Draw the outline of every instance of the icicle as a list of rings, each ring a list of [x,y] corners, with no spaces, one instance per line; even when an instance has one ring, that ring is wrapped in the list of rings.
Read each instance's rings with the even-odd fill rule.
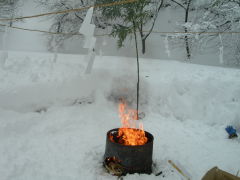
[[[87,59],[88,63],[87,67],[85,71],[85,74],[90,74],[93,68],[94,61],[95,59],[95,54],[96,56],[94,47],[95,45],[96,39],[97,38],[93,37],[92,38],[91,44],[92,48],[89,48],[88,55],[85,56],[85,59]]]
[[[57,41],[56,37],[58,36],[56,35],[54,35],[53,47],[53,51],[54,55],[53,54],[53,59],[52,63],[56,63],[58,58],[58,43],[55,41]]]
[[[107,45],[107,42],[105,37],[104,36],[102,45],[105,46]]]
[[[197,32],[195,35],[195,39],[198,40],[199,40],[199,34]]]
[[[102,43],[102,47],[107,45],[106,38],[104,36]],[[99,52],[99,57],[102,57],[103,55],[104,54],[102,49],[100,47]]]
[[[53,63],[56,63],[58,58],[58,53],[56,51],[54,52]]]
[[[99,56],[102,57],[103,56],[103,52],[100,48],[99,52]]]
[[[1,67],[4,67],[7,59],[8,57],[7,42],[9,31],[9,27],[7,26],[5,26],[5,30],[3,35],[2,44],[2,51],[0,55],[0,61]]]
[[[219,60],[220,64],[223,64],[224,63],[223,59],[224,49],[222,38],[221,34],[219,34],[220,44],[221,42],[219,49]]]
[[[87,48],[88,50],[88,55],[85,56],[85,59],[88,60],[88,64],[86,69],[85,74],[90,74],[93,67],[94,62],[95,58],[95,48],[96,38],[94,36],[95,25],[90,23],[92,22],[91,21],[93,13],[93,8],[90,8],[87,12],[87,14],[83,22],[79,31],[80,33],[84,35],[85,41],[83,48]]]
[[[165,45],[165,51],[167,54],[169,58],[171,55],[171,53],[169,47],[168,35],[167,34],[164,41]]]

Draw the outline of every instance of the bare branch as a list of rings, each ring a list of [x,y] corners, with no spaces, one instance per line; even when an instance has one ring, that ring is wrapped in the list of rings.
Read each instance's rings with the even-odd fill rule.
[[[180,3],[174,0],[170,0],[173,2],[177,4],[181,7],[186,10],[186,7]]]

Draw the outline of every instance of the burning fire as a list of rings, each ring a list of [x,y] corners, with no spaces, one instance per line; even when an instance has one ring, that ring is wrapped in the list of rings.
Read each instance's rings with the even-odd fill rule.
[[[138,145],[142,145],[146,144],[148,140],[146,136],[145,137],[145,132],[143,128],[143,124],[138,122],[138,116],[137,111],[132,109],[128,109],[127,104],[124,102],[126,101],[121,101],[119,105],[119,115],[121,119],[122,126],[118,131],[118,137],[116,138],[120,139],[119,142],[120,143],[124,145],[129,145],[133,146]]]

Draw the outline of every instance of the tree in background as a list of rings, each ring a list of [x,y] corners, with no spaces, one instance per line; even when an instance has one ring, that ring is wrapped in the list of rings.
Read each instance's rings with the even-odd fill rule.
[[[56,15],[51,16],[52,23],[50,27],[49,31],[53,32],[62,33],[66,32],[69,33],[74,33],[78,32],[81,25],[84,19],[84,15],[86,14],[86,10],[83,11],[66,13],[62,14]],[[76,1],[78,0],[73,1],[67,0],[38,0],[39,4],[48,11],[60,11],[77,8],[83,7],[86,3],[85,1]],[[71,35],[58,34],[56,35],[49,35],[48,38],[48,49],[53,52],[55,48],[59,48],[63,45],[65,40],[70,38],[73,36]]]
[[[211,12],[212,16],[211,18],[205,16],[205,20],[210,21],[213,26],[215,31],[224,32],[240,32],[240,1],[238,0],[232,0],[228,1],[220,0],[214,0],[212,4],[212,9],[209,14],[210,14]],[[240,65],[240,37],[239,33],[234,33],[232,34],[228,34],[222,35],[221,40],[223,42],[223,46],[225,50],[228,61],[227,63],[231,64]]]
[[[83,11],[65,13],[63,14],[59,14],[51,16],[52,23],[49,31],[53,32],[62,33],[63,33],[63,34],[51,35],[49,37],[48,44],[48,48],[50,51],[54,51],[54,49],[62,47],[66,39],[72,38],[74,33],[78,33],[81,25],[84,20],[87,10],[83,10]],[[40,6],[46,9],[46,11],[52,11],[50,12],[58,11],[62,11],[67,10],[84,7],[94,5],[95,0],[37,0]],[[96,26],[96,27],[104,29],[106,26],[102,19],[100,15],[96,10],[93,17],[93,21]],[[64,34],[64,33],[71,33],[69,34]]]
[[[200,52],[209,49],[213,50],[219,47],[222,52],[222,45],[226,43],[219,34],[215,33],[215,34],[210,32],[225,32],[231,30],[230,25],[232,21],[227,18],[230,17],[234,14],[231,12],[231,8],[227,7],[228,11],[224,12],[224,7],[219,7],[219,1],[226,2],[222,0],[210,1],[186,0],[171,0],[168,2],[172,6],[184,10],[184,14],[183,18],[184,20],[180,23],[180,27],[181,27],[180,31],[184,30],[186,34],[178,35],[177,36],[173,35],[171,36],[176,42],[176,37],[181,40],[184,40],[186,55],[188,61],[192,56],[195,51]],[[189,32],[196,32],[194,33],[187,33]],[[228,0],[227,4],[230,2]]]
[[[19,0],[0,0],[0,18],[12,18],[16,16],[17,15],[17,11],[19,6]],[[8,57],[8,53],[7,44],[9,33],[9,25],[10,27],[14,24],[13,23],[12,21],[8,21],[4,22],[0,22],[1,23],[0,30],[1,31],[3,32],[2,41],[2,51],[0,54],[0,64],[3,68]]]
[[[189,29],[193,31],[199,31],[204,32],[199,34],[200,37],[197,43],[206,47],[204,48],[219,48],[221,56],[220,59],[221,63],[235,64],[240,65],[240,50],[239,52],[240,46],[240,35],[237,33],[232,34],[227,32],[240,32],[240,1],[238,0],[224,1],[226,0],[216,0],[208,2],[208,1],[199,5],[198,11],[194,12],[197,14],[197,20],[189,25]],[[210,32],[217,32],[214,34],[205,34]],[[224,48],[224,54],[222,53]],[[223,59],[226,59],[224,63]],[[211,45],[211,47],[208,46]]]
[[[190,12],[193,11],[192,4],[193,6],[193,0],[169,0],[173,3],[184,10],[184,24],[188,23],[189,21]],[[189,38],[187,34],[184,37],[185,44],[186,54],[188,61],[191,57],[191,51],[190,47]],[[184,27],[184,32],[187,33],[188,33],[188,29],[185,25]]]
[[[19,0],[0,0],[0,18],[12,18],[16,16],[17,14],[17,10],[19,6]],[[12,26],[13,22],[9,21],[7,25]]]

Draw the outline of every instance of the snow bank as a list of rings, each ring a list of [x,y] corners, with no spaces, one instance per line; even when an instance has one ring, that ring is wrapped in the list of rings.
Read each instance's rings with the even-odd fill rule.
[[[141,59],[140,64],[140,71],[141,75],[140,84],[141,88],[140,93],[140,103],[142,107],[141,111],[148,111],[160,114],[165,117],[172,117],[181,121],[190,120],[198,120],[212,125],[217,124],[224,124],[232,122],[240,116],[240,96],[239,92],[240,88],[240,71],[235,69],[219,68],[207,66],[195,65],[184,63],[163,61],[147,59]],[[127,97],[130,103],[134,104],[136,101],[136,64],[135,59],[125,59],[117,57],[102,57],[101,60],[97,60],[98,64],[96,66],[103,70],[107,68],[107,72],[112,72],[113,79],[112,77],[111,87],[107,93],[118,99],[119,96]],[[118,58],[117,66],[116,62]]]
[[[177,119],[182,121],[187,120],[196,120],[203,121],[211,125],[218,124],[224,124],[232,122],[240,116],[240,96],[239,91],[240,87],[239,70],[219,68],[173,62],[169,66],[169,62],[163,62],[159,64],[157,61],[152,61],[151,63],[147,62],[148,63],[142,62],[143,67],[150,66],[145,70],[143,69],[144,74],[151,74],[147,79],[152,83],[150,86],[151,92],[152,106],[154,111],[159,113],[165,117],[172,116]]]

